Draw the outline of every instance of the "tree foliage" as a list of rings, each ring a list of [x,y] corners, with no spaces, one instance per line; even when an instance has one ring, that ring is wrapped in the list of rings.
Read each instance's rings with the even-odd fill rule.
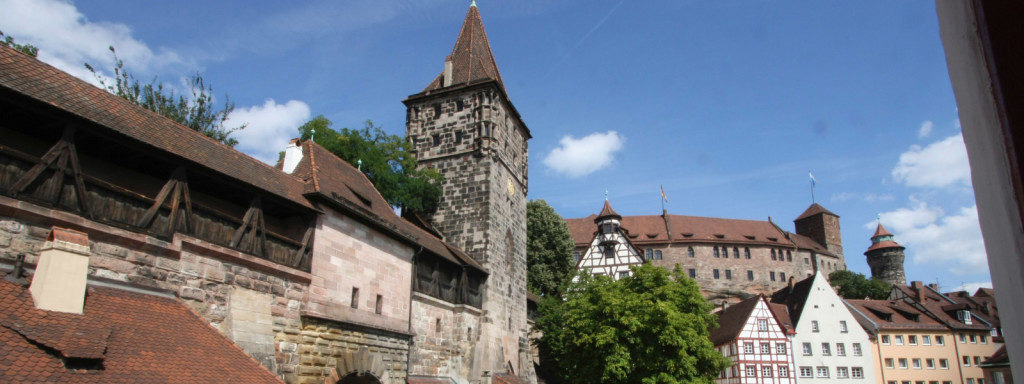
[[[390,135],[368,120],[363,128],[358,130],[346,128],[335,130],[331,128],[332,122],[320,114],[298,128],[302,140],[307,140],[312,137],[314,141],[352,165],[359,167],[390,204],[414,212],[430,214],[436,211],[441,194],[441,186],[444,180],[443,176],[433,169],[416,169],[416,159],[412,156],[409,142],[396,135]]]
[[[574,245],[568,226],[560,215],[543,200],[532,200],[527,203],[527,259],[528,266],[527,287],[530,292],[545,296],[559,296],[564,286],[573,275],[574,261],[572,256]]]
[[[549,296],[542,301],[536,327],[544,334],[537,342],[546,375],[566,383],[642,383],[646,384],[709,383],[729,364],[728,360],[715,350],[709,339],[709,328],[716,327],[717,317],[710,313],[712,307],[701,295],[697,283],[686,277],[678,264],[672,272],[649,264],[634,268],[632,276],[615,281],[605,276],[592,277],[585,273],[580,274],[578,281],[569,285],[564,300]]]
[[[867,298],[883,300],[888,298],[892,285],[882,280],[874,278],[868,279],[865,275],[847,270],[839,270],[831,273],[828,278],[831,285],[837,289],[837,293],[841,296],[848,299],[863,299]]]
[[[174,90],[167,88],[155,78],[148,84],[142,84],[125,68],[125,64],[117,55],[113,46],[109,47],[114,59],[113,76],[113,85],[90,64],[86,63],[85,67],[92,73],[106,90],[128,101],[153,111],[203,134],[230,146],[236,145],[239,141],[229,136],[234,132],[244,129],[245,125],[230,127],[224,125],[230,113],[234,110],[235,106],[226,95],[223,108],[217,109],[213,99],[213,88],[197,72],[187,79],[191,98],[181,94],[176,94]]]
[[[0,45],[4,45],[15,49],[32,57],[37,57],[38,53],[38,48],[30,44],[21,44],[15,43],[14,38],[10,36],[6,35],[0,30]]]

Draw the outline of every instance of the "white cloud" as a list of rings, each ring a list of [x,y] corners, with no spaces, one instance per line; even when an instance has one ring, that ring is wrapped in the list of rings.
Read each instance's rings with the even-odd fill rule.
[[[239,141],[237,148],[241,151],[269,164],[275,164],[278,159],[278,153],[284,150],[290,139],[297,136],[297,128],[310,119],[311,112],[309,106],[302,101],[292,100],[282,104],[277,104],[273,99],[269,99],[262,105],[258,105],[247,108],[237,108],[229,115],[225,125],[230,127],[248,124],[245,129],[235,132],[232,136]]]
[[[165,49],[155,52],[143,42],[136,39],[127,25],[119,23],[89,21],[72,3],[59,0],[0,0],[0,25],[5,34],[14,37],[18,43],[31,44],[39,48],[39,59],[73,75],[95,84],[95,77],[82,66],[87,61],[99,70],[112,67],[113,62],[108,47],[115,46],[119,56],[132,71],[146,72],[169,65],[182,64],[184,60],[175,52]]]
[[[859,200],[870,203],[889,201],[894,199],[893,195],[889,194],[863,193],[849,192],[843,192],[834,194],[829,198],[834,202],[843,202],[851,200]]]
[[[964,186],[969,186],[971,177],[967,154],[961,133],[928,145],[923,148],[916,145],[910,147],[908,151],[901,154],[898,163],[892,171],[893,178],[897,181],[913,187],[944,187],[959,183]]]
[[[907,248],[906,252],[914,264],[947,264],[951,272],[959,274],[987,274],[987,256],[981,234],[976,206],[963,207],[953,214],[945,214],[942,209],[929,205],[924,202],[912,199],[912,207],[881,213],[881,222],[895,234],[896,241]],[[864,225],[865,229],[874,230],[876,222],[872,221]]]
[[[605,133],[593,133],[584,137],[577,139],[568,134],[559,141],[560,145],[549,153],[544,160],[544,164],[557,172],[562,173],[572,178],[583,177],[611,164],[614,159],[614,153],[621,149],[626,138],[615,131],[609,131]]]
[[[987,282],[982,282],[964,283],[950,290],[951,291],[965,291],[973,295],[979,288],[992,288],[993,286],[991,281],[985,281]]]
[[[929,136],[932,132],[935,124],[931,121],[923,121],[919,129],[918,136],[920,138],[924,138]]]

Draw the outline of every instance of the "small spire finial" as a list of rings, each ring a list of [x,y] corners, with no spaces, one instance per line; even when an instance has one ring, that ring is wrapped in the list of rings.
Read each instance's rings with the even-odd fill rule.
[[[474,7],[476,7],[477,6],[476,1],[477,0],[472,0],[471,5],[469,6]]]
[[[606,188],[605,193],[605,200],[608,201],[608,198],[609,192]]]
[[[362,159],[357,159],[357,170],[361,172]]]

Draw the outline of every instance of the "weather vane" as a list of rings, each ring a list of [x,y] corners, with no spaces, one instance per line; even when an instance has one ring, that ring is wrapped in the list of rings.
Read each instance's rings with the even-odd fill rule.
[[[608,201],[608,198],[609,192],[607,188],[605,191],[605,200]]]

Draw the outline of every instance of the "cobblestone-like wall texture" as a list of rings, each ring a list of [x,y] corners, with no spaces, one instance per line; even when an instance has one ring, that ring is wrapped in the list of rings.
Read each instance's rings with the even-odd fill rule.
[[[476,346],[480,338],[480,310],[466,305],[454,305],[423,294],[416,293],[413,298],[412,317],[413,348],[410,355],[410,374],[420,376],[449,377],[461,384],[470,383],[474,378],[471,369],[474,363],[474,354],[480,349]]]
[[[294,377],[289,378],[289,383],[308,384],[322,384],[330,374],[338,365],[339,360],[348,355],[354,355],[362,348],[366,347],[375,358],[379,358],[384,367],[385,375],[377,378],[383,380],[385,384],[405,384],[409,352],[409,336],[326,319],[319,319],[311,317],[303,317],[301,331],[297,334],[282,337],[290,346],[294,344],[298,355],[298,366]]]

